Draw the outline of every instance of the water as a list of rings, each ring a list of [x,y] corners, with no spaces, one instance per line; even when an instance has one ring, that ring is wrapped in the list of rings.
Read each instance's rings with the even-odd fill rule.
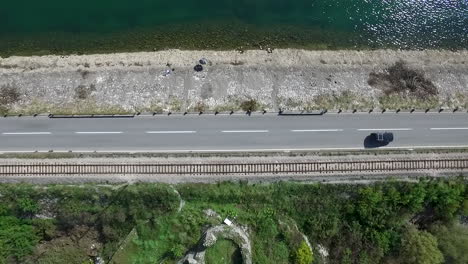
[[[286,42],[293,46],[327,47],[345,47],[351,48],[360,46],[373,48],[386,47],[415,49],[422,48],[444,48],[463,49],[468,47],[468,0],[197,0],[82,0],[78,1],[48,0],[4,0],[0,8],[0,53],[44,50],[51,52],[61,52],[69,50],[94,50],[98,44],[105,48],[121,50],[144,50],[152,46],[158,48],[168,48],[172,44],[181,42],[180,48],[203,48],[209,38],[208,34],[216,34],[228,40],[225,44],[213,39],[207,48],[231,48],[229,43],[241,38],[247,47],[252,46],[243,35],[243,31],[257,32],[249,38],[267,39],[272,45],[287,46]],[[152,37],[164,32],[166,39]],[[190,41],[183,40],[188,34],[192,36]],[[221,28],[226,28],[225,32],[215,33]],[[138,43],[142,43],[141,47],[136,47]]]

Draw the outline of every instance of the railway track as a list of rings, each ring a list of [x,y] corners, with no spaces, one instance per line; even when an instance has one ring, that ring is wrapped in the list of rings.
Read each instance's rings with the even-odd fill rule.
[[[8,176],[35,175],[39,176],[56,175],[227,175],[280,174],[284,175],[293,174],[320,174],[384,172],[427,171],[452,171],[463,172],[468,170],[468,158],[461,158],[457,159],[431,159],[409,160],[385,160],[363,161],[322,161],[298,163],[299,162],[263,163],[238,163],[234,164],[230,163],[202,164],[144,164],[140,163],[118,164],[91,164],[51,163],[46,164],[42,163],[20,164],[0,164],[0,176]]]

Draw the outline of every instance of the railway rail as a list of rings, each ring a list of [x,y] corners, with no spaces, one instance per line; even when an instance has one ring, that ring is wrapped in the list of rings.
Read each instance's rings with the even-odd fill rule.
[[[357,161],[325,161],[303,162],[292,162],[270,163],[265,162],[257,163],[227,163],[183,164],[139,163],[117,164],[82,164],[60,163],[0,164],[0,176],[10,176],[33,175],[41,176],[52,175],[228,175],[279,174],[287,175],[290,174],[316,174],[385,172],[426,171],[449,171],[464,172],[468,170],[468,158],[452,159],[387,160]]]

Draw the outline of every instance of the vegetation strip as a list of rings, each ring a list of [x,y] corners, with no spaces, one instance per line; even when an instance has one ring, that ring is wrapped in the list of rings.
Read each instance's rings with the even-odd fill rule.
[[[272,184],[223,183],[211,184],[183,184],[179,185],[153,184],[105,185],[100,184],[64,185],[0,184],[0,263],[25,264],[40,263],[96,263],[100,259],[107,263],[150,263],[173,264],[194,250],[204,238],[210,228],[222,225],[225,218],[231,219],[235,226],[244,227],[250,239],[252,262],[258,264],[349,263],[372,264],[417,264],[423,263],[440,264],[445,259],[446,263],[468,264],[468,194],[467,181],[460,178],[447,179],[427,179],[416,182],[387,182],[367,185],[357,184],[299,184],[284,182]],[[210,239],[205,257],[205,264],[223,263],[234,264],[242,263],[242,242],[234,237],[230,239],[223,235],[218,240]],[[180,211],[180,200],[186,201]]]

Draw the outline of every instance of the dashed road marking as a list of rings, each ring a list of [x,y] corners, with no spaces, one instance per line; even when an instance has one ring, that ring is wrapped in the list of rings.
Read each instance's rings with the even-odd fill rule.
[[[291,130],[291,132],[339,132],[344,130],[342,129],[312,129],[308,130]]]
[[[468,127],[452,127],[450,128],[430,128],[430,130],[468,130]]]
[[[270,131],[268,130],[223,130],[222,133],[267,133]]]
[[[91,131],[86,131],[84,132],[75,132],[75,134],[121,134],[124,132],[120,131],[109,131],[105,132]]]
[[[5,135],[49,135],[52,133],[50,132],[6,132],[1,134]]]
[[[191,134],[196,133],[196,131],[146,131],[147,134]]]
[[[410,128],[374,128],[370,129],[356,129],[359,131],[410,131],[414,129]]]

